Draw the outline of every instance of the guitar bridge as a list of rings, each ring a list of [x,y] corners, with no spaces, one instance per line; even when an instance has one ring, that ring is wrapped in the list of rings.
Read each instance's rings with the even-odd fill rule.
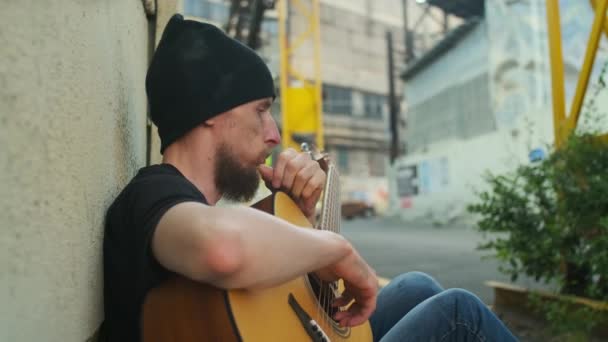
[[[290,293],[288,297],[288,302],[290,306],[294,311],[299,319],[303,327],[313,342],[331,342],[329,338],[318,323],[308,315],[305,311],[296,300],[294,296]]]

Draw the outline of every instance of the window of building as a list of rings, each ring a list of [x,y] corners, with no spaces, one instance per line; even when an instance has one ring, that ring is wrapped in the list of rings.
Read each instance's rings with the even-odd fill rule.
[[[352,90],[347,88],[329,85],[323,85],[323,111],[326,113],[348,115],[352,115],[353,111],[352,104]]]
[[[202,18],[213,22],[222,25],[226,24],[229,16],[229,4],[223,1],[215,0],[217,1],[209,0],[184,0],[184,14],[190,16]]]
[[[353,116],[360,117],[362,117],[366,115],[364,105],[364,95],[361,91],[353,90],[352,93],[352,112]]]
[[[377,177],[384,177],[386,172],[386,155],[378,151],[372,151],[368,153],[368,158],[369,172],[370,176]]]
[[[264,18],[263,22],[262,23],[262,27],[261,31],[267,34],[271,37],[275,37],[278,36],[278,23],[277,19],[273,18]]]
[[[411,151],[419,151],[429,144],[451,138],[463,138],[467,139],[496,130],[494,115],[490,107],[489,83],[487,74],[482,74],[463,82],[452,85],[424,101],[413,106],[408,109],[408,130],[409,134],[408,145]]]
[[[349,168],[349,157],[348,150],[344,148],[337,148],[336,155],[337,153],[337,163],[338,169],[340,173],[345,174],[348,172]]]
[[[229,8],[227,2],[219,2],[209,1],[210,19],[211,20],[224,26],[227,22],[229,17]]]
[[[193,0],[185,0],[184,3],[184,14],[189,16],[204,17],[208,12],[207,6],[208,6],[207,2],[205,1]]]
[[[383,118],[384,112],[386,107],[385,107],[387,100],[386,96],[370,93],[364,93],[364,109],[366,117],[377,118]]]

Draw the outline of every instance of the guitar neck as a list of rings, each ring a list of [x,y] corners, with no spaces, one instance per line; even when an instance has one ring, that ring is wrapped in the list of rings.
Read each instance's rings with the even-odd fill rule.
[[[331,163],[328,167],[325,187],[323,193],[322,207],[319,222],[317,222],[317,229],[328,230],[338,233],[340,232],[341,208],[340,191],[339,174],[336,168]]]

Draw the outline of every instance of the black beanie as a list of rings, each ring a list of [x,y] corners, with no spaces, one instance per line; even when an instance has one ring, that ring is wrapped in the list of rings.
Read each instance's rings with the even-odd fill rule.
[[[161,141],[161,153],[172,143],[192,129],[212,117],[242,104],[258,99],[275,96],[273,80],[269,69],[256,52],[243,44],[229,37],[218,28],[212,25],[184,19],[182,15],[176,13],[168,23],[156,50],[146,76],[146,90],[150,107],[151,118],[158,128]]]

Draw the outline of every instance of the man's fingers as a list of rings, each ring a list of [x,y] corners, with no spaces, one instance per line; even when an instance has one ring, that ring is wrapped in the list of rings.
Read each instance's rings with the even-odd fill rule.
[[[342,307],[348,305],[353,299],[353,297],[346,291],[340,295],[342,296],[335,299],[334,300],[332,304],[333,307]]]
[[[320,195],[320,191],[324,188],[326,176],[324,172],[317,165],[317,171],[309,180],[306,184],[306,187],[302,191],[302,198],[307,199],[311,197],[317,191]]]
[[[291,159],[295,158],[298,154],[294,149],[289,148],[279,154],[277,161],[274,167],[274,172],[273,176],[272,183],[273,188],[278,189],[281,187],[286,166]]]
[[[323,189],[318,189],[311,197],[305,198],[303,197],[304,199],[301,205],[303,206],[302,210],[305,212],[306,216],[308,216],[314,214],[316,205],[320,197],[322,190]]]
[[[283,190],[284,189],[293,195],[293,187],[297,176],[299,172],[307,166],[307,164],[311,162],[309,156],[303,153],[297,155],[293,158],[285,165],[280,186]]]
[[[352,282],[345,280],[345,290],[340,298],[335,301],[337,305],[347,305],[346,301],[349,299],[354,299],[354,302],[350,305],[346,311],[336,313],[335,318],[342,326],[353,326],[361,324],[368,319],[376,308],[377,290],[377,285],[374,281],[375,277],[374,272],[361,258],[359,261],[364,264],[358,264],[358,268],[362,268],[361,273],[357,272],[353,272]]]
[[[334,319],[339,322],[341,326],[346,326],[350,327],[362,324],[367,320],[371,314],[367,315],[363,312],[357,303],[354,303],[348,310],[344,311],[340,311],[334,315]]]
[[[335,314],[334,315],[334,319],[337,321],[342,321],[346,319],[346,318],[352,314],[347,311],[339,311]]]
[[[362,324],[369,319],[363,315],[352,316],[345,324],[347,326],[352,327],[357,326]]]
[[[373,312],[373,308],[376,306],[371,307],[369,306],[363,306],[356,302],[355,302],[345,311],[339,311],[334,315],[334,319],[339,322],[343,326],[350,326],[348,327],[356,326],[362,324],[367,321]]]
[[[258,168],[258,170],[264,182],[269,183],[272,181],[274,172],[273,168],[266,165],[260,165]]]
[[[291,192],[293,198],[298,199],[303,194],[303,190],[308,188],[309,186],[308,184],[315,175],[317,169],[319,169],[318,165],[311,163],[303,168],[296,174]]]

